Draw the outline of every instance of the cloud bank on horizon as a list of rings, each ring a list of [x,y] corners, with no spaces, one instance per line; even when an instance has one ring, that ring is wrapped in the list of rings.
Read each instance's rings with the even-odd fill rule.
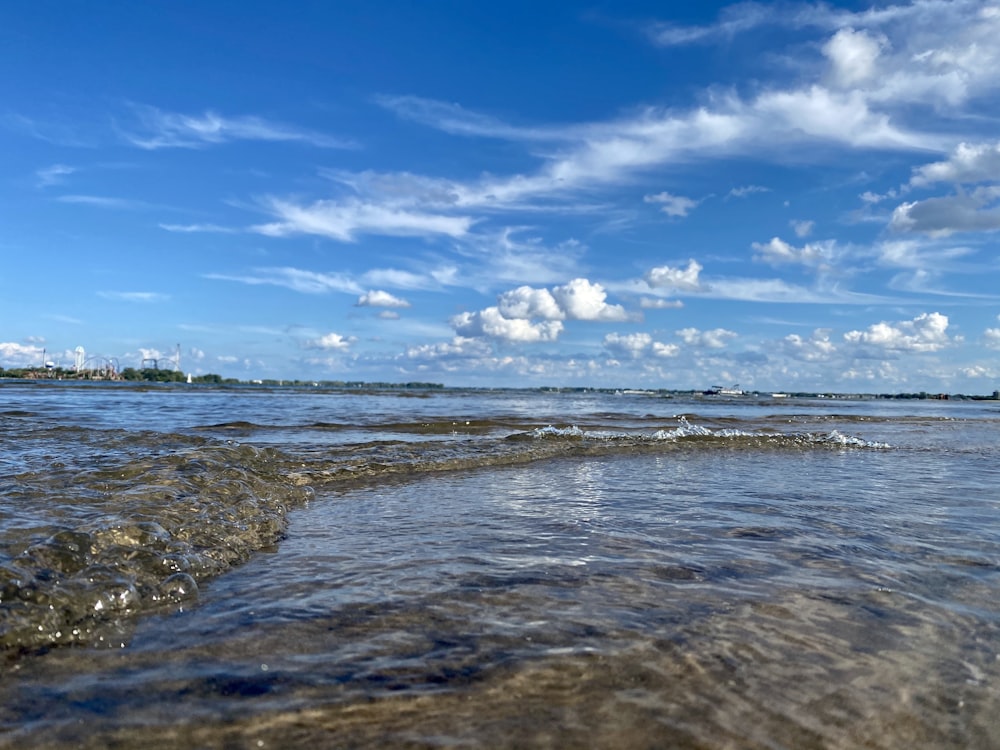
[[[570,385],[696,388],[723,381],[763,390],[992,392],[1000,386],[1000,25],[1000,1],[916,0],[906,3],[744,3],[680,8],[636,1],[571,9],[516,2],[497,8],[457,2],[415,6],[387,0],[364,5],[318,4],[283,16],[271,5],[65,7],[46,2],[0,11],[0,60],[24,74],[1,81],[0,141],[10,156],[0,188],[6,215],[0,230],[0,367],[74,362],[76,346],[125,367],[182,350],[182,369],[244,378],[428,380],[455,385]]]

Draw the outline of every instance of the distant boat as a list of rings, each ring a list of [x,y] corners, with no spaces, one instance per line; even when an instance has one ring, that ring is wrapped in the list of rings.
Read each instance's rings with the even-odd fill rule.
[[[745,391],[740,388],[738,383],[730,387],[713,386],[709,389],[702,392],[705,395],[721,395],[740,396],[745,395]]]

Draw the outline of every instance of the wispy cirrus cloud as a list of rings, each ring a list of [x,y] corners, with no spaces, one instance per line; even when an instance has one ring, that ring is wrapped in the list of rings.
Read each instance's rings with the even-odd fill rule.
[[[170,300],[170,295],[161,293],[151,292],[133,292],[111,291],[98,291],[97,295],[107,300],[137,303],[156,303]]]
[[[212,273],[204,276],[210,279],[237,282],[254,286],[265,285],[277,286],[308,294],[319,294],[331,292],[339,292],[355,295],[364,294],[364,289],[356,280],[345,274],[316,272],[289,267],[266,267],[257,268],[246,274],[226,274]]]
[[[199,148],[240,140],[282,142],[297,142],[323,148],[349,149],[359,147],[356,142],[250,115],[226,116],[208,109],[198,116],[164,111],[154,106],[136,104],[131,107],[132,116],[125,122],[117,125],[118,134],[130,144],[145,150],[155,150],[165,148]]]
[[[182,224],[176,224],[160,223],[159,227],[167,231],[177,233],[210,233],[233,234],[241,233],[243,230],[237,228],[229,227],[208,223]]]
[[[127,210],[146,210],[159,207],[141,200],[106,196],[70,194],[58,196],[56,200],[63,203],[85,205],[108,209]]]
[[[40,188],[44,188],[64,183],[66,177],[77,171],[77,168],[63,164],[54,164],[36,171],[36,185]]]
[[[521,127],[508,124],[497,118],[469,110],[456,103],[451,103],[410,95],[379,95],[374,98],[376,103],[402,118],[427,125],[451,134],[521,141],[562,141],[570,137],[564,129],[556,127]]]
[[[251,231],[274,237],[302,234],[320,235],[343,242],[354,242],[359,234],[373,234],[395,236],[426,236],[441,235],[455,238],[466,235],[474,220],[467,216],[453,216],[403,208],[390,203],[376,204],[353,200],[343,202],[322,200],[303,205],[287,200],[272,198],[265,202],[266,209],[276,217],[277,221],[251,227]]]
[[[583,196],[629,182],[669,163],[788,148],[790,144],[828,143],[850,148],[904,150],[940,148],[940,138],[899,126],[886,114],[872,109],[857,91],[835,91],[817,84],[798,89],[767,91],[746,102],[733,94],[688,112],[654,107],[611,121],[570,126],[561,131],[562,144],[554,152],[535,155],[540,161],[537,171],[504,176],[488,175],[464,181],[399,172],[391,173],[328,171],[327,175],[350,192],[344,196],[306,202],[293,198],[269,198],[260,205],[279,220],[251,227],[253,231],[272,236],[314,234],[345,242],[355,241],[357,234],[462,238],[477,221],[502,211],[565,211]],[[423,123],[450,132],[456,129],[453,121],[427,105]],[[664,205],[675,212],[688,212],[691,206],[676,199]],[[490,133],[507,132],[490,119]],[[486,135],[485,128],[468,128],[466,133]]]

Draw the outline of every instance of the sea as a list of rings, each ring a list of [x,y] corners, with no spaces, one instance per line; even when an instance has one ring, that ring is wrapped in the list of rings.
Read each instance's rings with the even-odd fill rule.
[[[708,395],[644,391],[149,384],[0,381],[0,748],[676,748],[699,749],[998,748],[1000,737],[1000,401]]]

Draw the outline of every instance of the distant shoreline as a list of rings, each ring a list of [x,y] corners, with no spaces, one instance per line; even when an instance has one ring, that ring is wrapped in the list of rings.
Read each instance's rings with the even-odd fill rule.
[[[70,371],[49,371],[37,369],[4,370],[0,367],[0,384],[13,383],[125,386],[175,385],[188,387],[203,386],[252,388],[315,388],[352,391],[381,390],[431,391],[435,390],[504,391],[529,391],[563,393],[604,393],[662,398],[696,396],[712,401],[738,401],[749,398],[859,400],[889,400],[1000,401],[1000,390],[987,395],[978,394],[921,392],[860,393],[785,391],[747,391],[740,395],[708,394],[697,388],[654,389],[649,388],[572,386],[495,387],[487,386],[449,386],[439,383],[415,381],[404,382],[282,379],[262,379],[242,380],[211,374],[192,376],[189,383],[186,375],[178,371],[160,370],[134,371],[140,376],[90,377]]]

